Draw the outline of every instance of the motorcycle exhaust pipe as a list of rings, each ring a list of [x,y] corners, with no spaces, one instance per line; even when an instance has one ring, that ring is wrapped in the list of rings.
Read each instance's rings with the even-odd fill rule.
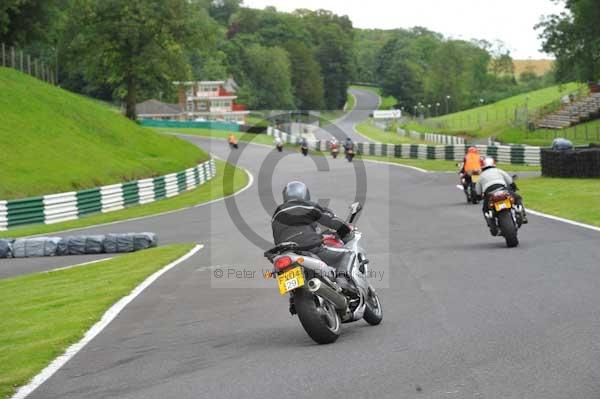
[[[315,278],[308,281],[308,289],[311,293],[316,294],[332,302],[337,310],[347,310],[347,302],[345,296],[344,296],[325,284],[320,280]]]

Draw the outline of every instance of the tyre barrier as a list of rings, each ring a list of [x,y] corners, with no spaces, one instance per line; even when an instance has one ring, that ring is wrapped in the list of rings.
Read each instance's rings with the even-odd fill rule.
[[[41,237],[10,239],[0,239],[0,258],[21,258],[74,255],[113,253],[124,253],[133,252],[157,246],[157,238],[155,233],[147,232],[142,233],[108,234],[104,235],[86,235],[62,237]]]
[[[600,177],[600,147],[593,145],[586,148],[578,148],[570,150],[564,150],[542,149],[541,155],[542,163],[542,175],[546,177],[579,178],[596,178]]]
[[[463,144],[441,145],[412,144],[355,143],[358,153],[371,156],[379,156],[399,158],[462,161],[468,149],[467,145]],[[517,145],[501,145],[497,146],[476,145],[481,155],[493,157],[498,162],[508,164],[517,164],[538,166],[541,162],[541,148],[537,147]],[[298,136],[291,135],[270,127],[267,133],[268,135],[281,137],[284,142],[297,145],[300,140]],[[317,151],[328,151],[330,142],[322,140],[309,140],[309,144]]]
[[[51,224],[78,219],[83,216],[95,213],[106,213],[123,209],[134,205],[150,203],[165,198],[169,198],[204,184],[216,176],[216,165],[213,158],[196,166],[180,172],[157,177],[88,189],[76,192],[69,192],[15,200],[0,201],[0,231],[24,225],[40,223]]]

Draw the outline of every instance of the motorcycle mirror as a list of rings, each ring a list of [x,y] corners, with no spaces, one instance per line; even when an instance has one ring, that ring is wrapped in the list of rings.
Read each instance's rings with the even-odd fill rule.
[[[518,174],[517,176],[516,174],[512,176],[513,180],[517,180],[518,178]]]

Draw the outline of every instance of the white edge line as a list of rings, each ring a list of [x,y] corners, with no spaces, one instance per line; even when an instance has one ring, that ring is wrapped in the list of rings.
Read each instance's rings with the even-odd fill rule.
[[[370,162],[374,163],[390,165],[399,167],[406,168],[418,171],[422,173],[430,174],[431,173],[437,173],[435,172],[430,171],[417,167],[389,161],[381,161],[377,160],[367,159],[360,158],[361,161],[366,162]]]
[[[45,271],[42,272],[45,273],[49,273],[58,271],[65,270],[82,266],[85,266],[102,262],[110,260],[114,258],[115,257],[107,257],[109,258],[104,258],[86,262],[68,266],[53,269]]]
[[[193,249],[183,256],[162,268],[147,278],[128,295],[122,298],[113,305],[105,312],[100,320],[88,330],[80,341],[72,345],[61,355],[55,359],[26,385],[22,387],[13,395],[11,399],[24,399],[53,375],[91,341],[104,329],[109,325],[122,310],[156,280],[162,275],[179,264],[190,258],[201,249],[204,245],[197,244]]]
[[[25,237],[35,237],[46,236],[50,234],[59,234],[76,231],[124,223],[162,216],[200,207],[212,204],[213,203],[225,200],[238,195],[250,188],[254,181],[254,178],[250,171],[240,166],[236,165],[235,167],[243,170],[247,175],[249,179],[248,183],[244,188],[232,194],[206,202],[186,207],[160,213],[110,222],[63,230],[58,230],[27,236]],[[214,158],[221,159],[220,157],[213,156]],[[196,188],[200,188],[203,185],[200,185]],[[145,204],[138,204],[142,206]]]
[[[562,222],[568,224],[578,227],[600,232],[600,228],[595,226],[559,217],[547,214],[538,211],[527,209],[527,213],[533,214],[537,216],[542,217],[556,221]]]

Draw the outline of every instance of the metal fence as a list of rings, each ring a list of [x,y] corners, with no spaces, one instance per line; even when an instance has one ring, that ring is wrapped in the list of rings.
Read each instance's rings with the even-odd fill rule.
[[[560,99],[558,99],[539,107],[533,107],[527,102],[504,107],[496,106],[492,108],[486,107],[479,109],[473,109],[463,115],[457,114],[441,115],[443,106],[429,108],[424,107],[417,109],[417,114],[412,116],[412,120],[420,124],[434,129],[457,130],[477,130],[502,125],[511,125],[515,127],[529,128],[531,123],[535,123],[544,116],[560,109],[563,105]],[[589,91],[586,86],[581,86],[577,90],[570,92],[565,92],[563,96],[570,96],[573,102],[589,95]]]
[[[534,131],[525,131],[525,137],[528,140],[551,140],[557,138],[565,138],[579,144],[596,143],[600,143],[600,123],[591,125],[589,124],[575,125],[571,127],[563,129],[537,129]]]
[[[5,67],[12,68],[28,74],[53,85],[57,85],[57,78],[55,66],[45,63],[39,59],[31,56],[20,49],[0,43],[0,66]]]

